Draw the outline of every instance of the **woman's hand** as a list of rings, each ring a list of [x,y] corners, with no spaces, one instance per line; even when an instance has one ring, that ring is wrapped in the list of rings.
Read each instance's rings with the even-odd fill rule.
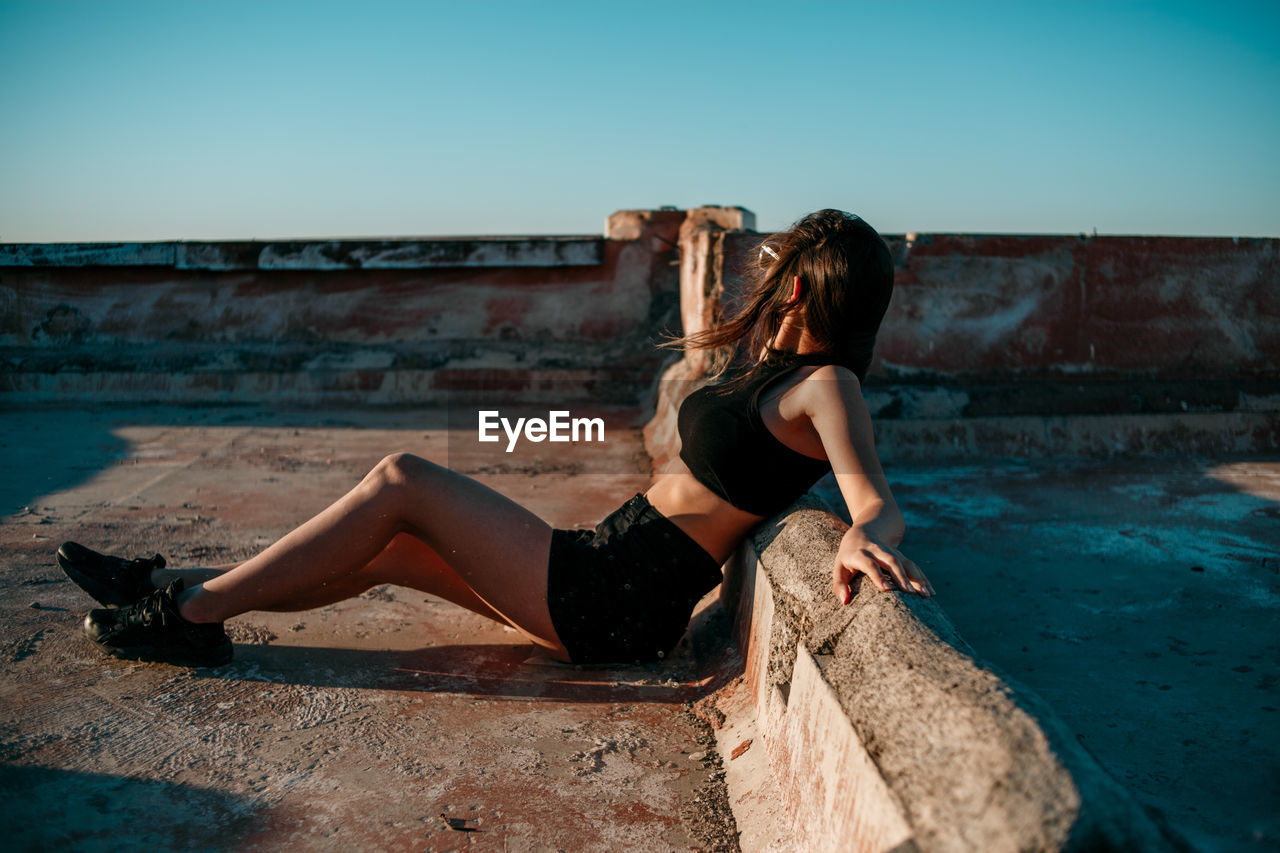
[[[858,572],[864,573],[882,592],[892,590],[886,576],[892,577],[900,589],[928,596],[934,595],[934,589],[918,566],[885,541],[879,541],[862,526],[854,526],[847,531],[842,540],[833,569],[832,590],[841,604],[848,604],[852,599],[851,582]]]

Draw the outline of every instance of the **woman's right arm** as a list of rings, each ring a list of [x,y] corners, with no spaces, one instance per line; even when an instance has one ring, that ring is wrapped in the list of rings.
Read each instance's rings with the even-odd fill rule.
[[[843,605],[852,600],[851,582],[857,573],[866,574],[883,592],[891,589],[884,575],[891,575],[901,589],[929,596],[934,594],[933,587],[918,566],[896,549],[905,532],[905,523],[876,455],[871,419],[857,377],[846,368],[828,365],[821,368],[806,378],[802,405],[820,438],[851,516],[852,523],[842,540],[833,569],[832,590]]]

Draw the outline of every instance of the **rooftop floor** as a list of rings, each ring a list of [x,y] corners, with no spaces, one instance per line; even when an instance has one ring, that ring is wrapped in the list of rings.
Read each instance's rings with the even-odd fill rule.
[[[976,465],[893,467],[887,473],[908,518],[905,552],[922,565],[938,590],[938,601],[980,658],[1000,668],[1013,686],[1026,685],[1044,698],[1112,775],[1132,791],[1141,803],[1158,809],[1199,851],[1280,849],[1280,546],[1280,459],[1149,459],[1108,461],[1001,461]]]
[[[118,834],[167,847],[361,847],[633,849],[716,848],[733,830],[708,731],[684,705],[726,683],[741,669],[714,605],[703,611],[680,654],[662,667],[583,671],[548,661],[503,627],[418,593],[386,586],[344,604],[300,614],[250,614],[229,622],[238,657],[221,670],[191,670],[103,658],[79,633],[79,617],[92,603],[52,563],[53,550],[65,538],[135,555],[161,551],[176,565],[214,564],[247,557],[340,494],[390,450],[412,450],[473,474],[561,526],[588,526],[648,481],[637,430],[585,472],[569,464],[493,466],[450,441],[440,412],[403,409],[276,413],[253,407],[0,411],[0,593],[6,616],[0,634],[0,803],[23,846],[117,847]],[[1280,765],[1280,460],[1147,460],[1117,462],[1003,461],[964,465],[892,465],[887,472],[909,519],[905,550],[929,572],[946,612],[981,656],[1046,698],[1108,770],[1204,850],[1263,850],[1280,844],[1276,767]],[[461,830],[448,828],[441,815],[467,821]]]
[[[116,553],[166,553],[172,565],[211,565],[246,558],[348,489],[387,452],[399,449],[439,457],[448,450],[438,411],[278,415],[255,409],[140,409],[0,413],[5,470],[16,474],[0,488],[6,516],[0,526],[0,601],[6,613],[0,641],[1,812],[22,849],[66,845],[82,849],[145,847],[357,849],[721,849],[734,834],[709,730],[685,706],[730,677],[736,663],[726,643],[727,627],[709,611],[668,665],[614,670],[574,668],[543,657],[510,629],[415,591],[385,586],[338,605],[303,613],[252,613],[228,622],[237,658],[227,666],[203,671],[105,658],[80,635],[80,616],[94,604],[52,564],[53,550],[67,537]],[[648,482],[637,430],[618,443],[614,476],[574,476],[548,463],[541,472],[497,473],[455,454],[450,463],[524,502],[558,526],[586,526]],[[441,816],[466,822],[451,829]]]

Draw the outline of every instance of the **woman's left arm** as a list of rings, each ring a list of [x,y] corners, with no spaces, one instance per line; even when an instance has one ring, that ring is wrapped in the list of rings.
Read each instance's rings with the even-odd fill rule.
[[[852,601],[851,581],[856,573],[864,573],[883,591],[891,590],[884,574],[891,575],[901,589],[929,596],[935,592],[919,567],[900,553],[898,546],[905,532],[905,524],[877,457],[871,419],[857,377],[846,368],[828,365],[818,369],[803,382],[802,405],[821,441],[851,515],[852,525],[843,538],[833,567],[832,590],[843,605]]]

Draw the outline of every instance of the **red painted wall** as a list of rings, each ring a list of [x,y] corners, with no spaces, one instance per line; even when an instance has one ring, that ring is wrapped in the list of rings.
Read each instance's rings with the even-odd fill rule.
[[[911,239],[891,236],[888,241],[898,261],[894,297],[879,338],[872,376],[890,380],[970,378],[991,380],[1032,376],[1163,377],[1168,378],[1276,376],[1280,368],[1280,239],[1257,239],[973,235],[919,235]],[[729,253],[739,264],[750,254],[750,236],[731,235]]]
[[[477,386],[518,397],[561,396],[574,387],[586,398],[640,401],[669,356],[653,348],[664,331],[678,326],[681,252],[677,247],[684,210],[631,213],[620,239],[583,238],[535,250],[517,240],[476,243],[488,266],[432,266],[431,243],[419,243],[421,264],[406,263],[398,244],[286,244],[272,253],[248,244],[110,247],[109,251],[57,246],[0,248],[0,401],[102,400],[432,402]],[[1280,375],[1280,240],[988,235],[923,235],[888,238],[898,262],[896,293],[879,340],[869,386],[965,384],[964,413],[1126,410],[1128,389],[1106,392],[1120,401],[1023,402],[1003,410],[1011,388],[1031,380],[1083,383],[1215,380],[1199,410],[1233,409],[1234,382],[1256,396]],[[735,273],[759,238],[753,233],[729,231],[707,245],[723,253],[724,287],[731,293],[742,283]],[[1187,407],[1187,391],[1146,390],[1144,407]],[[719,257],[686,267],[721,274]],[[911,399],[902,417],[935,405]],[[892,418],[897,403],[880,401],[876,412]],[[181,258],[213,258],[206,269]],[[982,383],[1001,390],[982,395]]]

